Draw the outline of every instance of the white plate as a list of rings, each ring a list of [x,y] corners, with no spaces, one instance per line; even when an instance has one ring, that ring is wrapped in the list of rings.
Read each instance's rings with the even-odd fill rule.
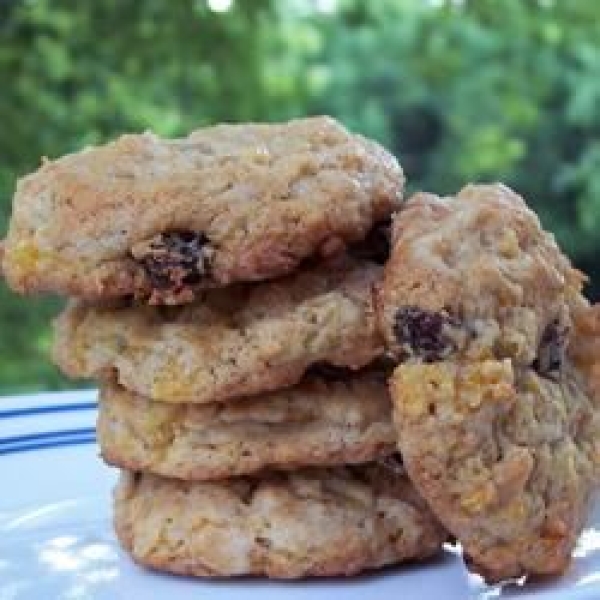
[[[508,598],[579,600],[600,598],[600,507],[596,510],[580,540],[571,569],[560,579],[534,584],[486,587],[478,577],[468,575],[457,555],[449,548],[441,558],[428,564],[392,569],[362,577],[280,583],[257,579],[212,582],[164,575],[137,568],[120,549],[113,534],[110,521],[110,493],[117,473],[102,464],[94,440],[95,392],[71,392],[23,397],[0,398],[0,600],[194,600],[217,597],[228,600],[245,598],[263,600],[279,598],[294,599],[355,599],[450,600]]]

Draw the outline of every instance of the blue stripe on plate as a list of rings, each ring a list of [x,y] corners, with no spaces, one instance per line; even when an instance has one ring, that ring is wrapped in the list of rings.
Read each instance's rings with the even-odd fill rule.
[[[61,405],[55,405],[17,409],[13,409],[0,411],[0,419],[11,418],[15,417],[28,416],[51,413],[76,411],[85,410],[92,410],[97,408],[97,402],[93,401],[91,402],[85,402]]]
[[[79,436],[68,436],[61,439],[59,438],[54,440],[42,442],[32,442],[3,447],[0,446],[0,456],[5,455],[24,452],[70,446],[92,444],[96,442],[95,435],[83,435]]]
[[[97,409],[96,393],[93,389],[77,392],[69,392],[0,398],[0,407],[7,402],[8,406],[0,411],[0,420],[18,419],[24,417],[32,417],[55,413],[78,413],[86,415],[83,419],[87,424],[92,420],[90,412]],[[69,429],[61,429],[53,431],[37,431],[15,435],[0,437],[0,455],[71,446],[90,444],[94,444],[96,440],[95,430],[92,426]],[[36,424],[35,419],[31,419],[31,425]]]
[[[95,435],[95,430],[92,426],[86,428],[82,428],[67,430],[62,430],[29,434],[20,435],[0,438],[0,449],[4,446],[9,446],[15,444],[34,442],[41,442],[51,440],[54,438],[64,438],[72,436],[89,435]]]

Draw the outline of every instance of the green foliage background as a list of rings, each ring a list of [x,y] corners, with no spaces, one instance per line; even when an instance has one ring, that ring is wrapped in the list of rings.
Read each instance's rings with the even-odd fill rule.
[[[36,168],[42,155],[52,157],[107,140],[124,131],[154,130],[165,135],[176,135],[216,121],[273,120],[314,113],[331,113],[355,130],[379,139],[397,154],[409,178],[410,188],[452,193],[468,181],[503,180],[526,196],[578,266],[591,275],[590,296],[600,295],[600,51],[600,4],[585,1],[531,0],[498,0],[378,0],[370,3],[359,0],[237,0],[226,12],[215,12],[202,0],[104,0],[86,3],[73,0],[0,0],[0,228],[5,231],[15,179]],[[60,305],[58,300],[18,298],[3,287],[0,291],[0,393],[69,386],[46,359],[50,336],[49,321]]]

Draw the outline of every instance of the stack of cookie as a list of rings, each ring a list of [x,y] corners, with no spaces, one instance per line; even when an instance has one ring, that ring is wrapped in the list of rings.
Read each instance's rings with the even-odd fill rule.
[[[77,297],[56,322],[55,360],[68,375],[100,380],[99,439],[104,460],[125,470],[116,493],[115,525],[120,541],[138,562],[163,570],[205,576],[264,574],[275,577],[345,574],[435,554],[449,534],[458,540],[471,566],[491,581],[531,574],[557,574],[567,568],[600,474],[600,306],[590,306],[580,292],[584,281],[520,197],[502,185],[469,185],[453,199],[420,193],[400,207],[403,177],[397,162],[378,145],[348,133],[331,119],[313,118],[277,125],[220,126],[194,133],[184,140],[164,141],[151,135],[127,136],[114,143],[47,163],[19,184],[2,266],[8,282],[20,292],[49,291]],[[393,215],[390,252],[381,227]]]
[[[377,144],[350,134],[329,118],[313,118],[277,125],[225,125],[198,131],[183,140],[164,141],[150,134],[126,136],[111,144],[48,162],[18,185],[9,234],[5,243],[3,267],[8,283],[21,292],[51,291],[75,297],[57,322],[54,357],[69,376],[98,379],[100,388],[99,440],[104,460],[125,470],[115,495],[115,526],[121,543],[138,562],[163,570],[205,576],[264,574],[275,577],[345,574],[434,554],[447,536],[394,460],[396,439],[381,358],[384,350],[375,315],[373,290],[382,275],[380,226],[399,208],[404,177],[396,161]]]

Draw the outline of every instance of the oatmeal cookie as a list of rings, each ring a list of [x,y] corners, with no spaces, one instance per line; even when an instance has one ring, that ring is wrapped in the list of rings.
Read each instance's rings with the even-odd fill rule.
[[[137,471],[149,471],[160,475],[188,480],[218,479],[247,474],[268,468],[288,470],[303,466],[320,465],[325,466],[364,462],[390,455],[395,451],[396,437],[391,416],[391,404],[384,374],[375,372],[360,373],[328,380],[321,376],[309,376],[296,386],[246,399],[242,402],[199,404],[177,404],[151,401],[113,383],[104,383],[101,388],[97,432],[103,458],[110,464]]]
[[[132,391],[155,400],[203,403],[256,394],[297,383],[311,365],[321,362],[358,369],[368,364],[383,352],[383,344],[377,329],[372,296],[372,288],[381,276],[381,267],[344,258],[325,263],[278,280],[207,291],[195,303],[177,307],[132,306],[120,309],[91,307],[84,304],[73,304],[57,320],[54,358],[66,374],[75,377],[116,376],[119,383]]]
[[[155,475],[125,472],[115,492],[115,527],[121,543],[137,563],[160,570],[203,577],[235,576],[252,574],[284,579],[314,576],[351,575],[364,570],[432,556],[439,551],[447,535],[414,490],[406,477],[379,466],[368,466],[313,469],[212,482],[187,482],[160,478]]]
[[[472,566],[490,581],[527,574],[556,574],[568,566],[571,553],[584,522],[600,459],[600,426],[591,375],[581,367],[582,360],[572,354],[580,343],[592,349],[590,316],[575,318],[575,307],[585,305],[580,292],[583,280],[520,197],[502,185],[470,185],[452,199],[419,193],[397,217],[393,226],[392,253],[377,300],[380,323],[391,353],[399,363],[390,382],[400,449],[409,476],[440,520],[459,540]]]
[[[330,117],[316,117],[275,124],[220,125],[195,131],[183,139],[165,140],[149,133],[123,136],[114,142],[51,161],[46,160],[39,170],[19,181],[13,203],[13,213],[5,246],[3,270],[10,287],[21,292],[51,292],[92,299],[134,295],[155,304],[178,304],[190,302],[201,288],[227,285],[233,282],[261,280],[289,273],[308,256],[329,253],[364,238],[375,224],[387,218],[400,204],[404,178],[397,161],[378,144],[350,133]]]

